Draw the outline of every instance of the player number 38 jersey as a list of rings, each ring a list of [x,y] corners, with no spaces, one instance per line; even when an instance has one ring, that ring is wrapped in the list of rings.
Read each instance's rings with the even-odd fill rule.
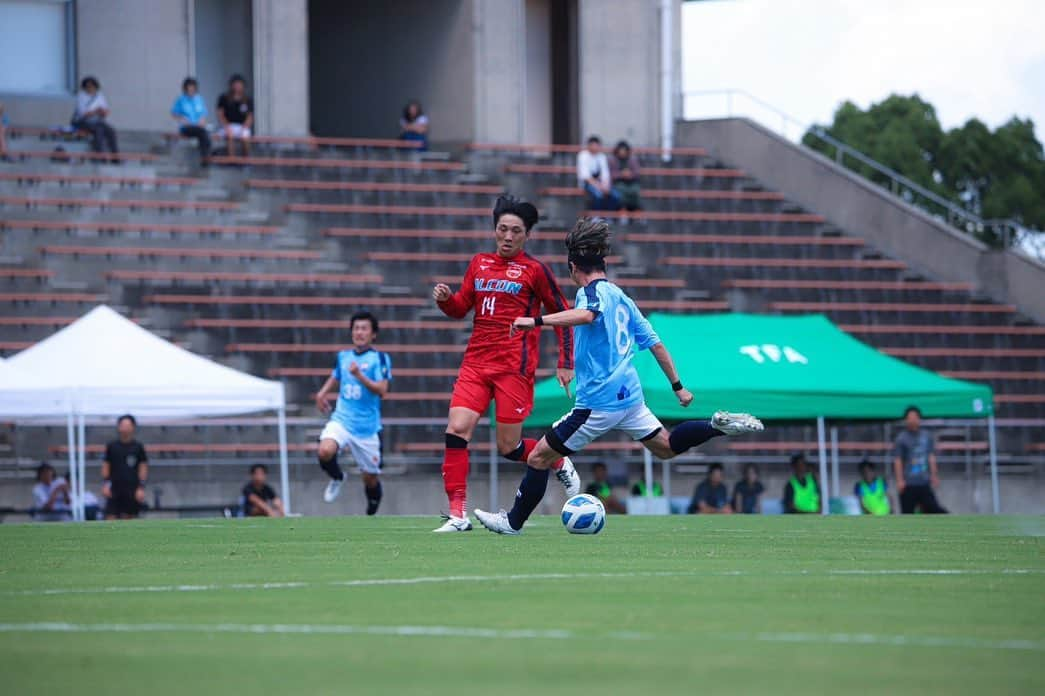
[[[381,431],[381,397],[371,392],[351,373],[350,368],[353,363],[358,365],[363,375],[372,381],[391,380],[391,361],[388,354],[371,349],[359,354],[354,350],[339,351],[331,376],[341,384],[335,409],[330,419],[340,424],[354,437],[369,437]]]

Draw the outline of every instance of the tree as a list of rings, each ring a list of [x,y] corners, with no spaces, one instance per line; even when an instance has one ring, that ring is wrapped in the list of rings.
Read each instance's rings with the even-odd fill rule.
[[[1045,160],[1042,145],[1035,136],[1033,122],[1015,117],[992,132],[983,122],[974,118],[957,128],[944,132],[939,124],[934,107],[916,94],[909,96],[893,95],[864,111],[849,101],[840,104],[829,127],[815,126],[802,138],[804,144],[829,156],[834,156],[834,148],[814,134],[820,130],[972,213],[986,219],[1013,219],[1027,227],[1045,230]],[[843,165],[884,186],[890,185],[888,177],[849,157],[843,159]],[[988,242],[996,244],[1000,241],[992,231],[980,235]]]

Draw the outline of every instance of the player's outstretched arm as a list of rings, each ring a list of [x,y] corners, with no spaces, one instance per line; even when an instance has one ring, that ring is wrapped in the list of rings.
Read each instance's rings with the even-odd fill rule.
[[[687,407],[693,400],[693,394],[681,384],[680,378],[673,360],[670,354],[663,343],[658,343],[650,348],[650,349],[660,367],[671,384],[679,401],[682,406]]]
[[[535,318],[531,317],[519,317],[514,320],[510,330],[510,335],[520,332],[532,330],[538,326],[565,327],[571,327],[590,324],[596,319],[596,313],[583,309],[571,309]]]

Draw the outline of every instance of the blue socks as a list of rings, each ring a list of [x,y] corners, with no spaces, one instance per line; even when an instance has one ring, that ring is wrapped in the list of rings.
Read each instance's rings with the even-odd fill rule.
[[[712,427],[710,421],[706,420],[699,421],[686,421],[677,426],[669,435],[669,444],[674,454],[681,454],[715,437],[725,435],[722,432]]]
[[[509,523],[513,529],[520,530],[542,499],[545,493],[550,473],[550,469],[536,469],[528,465],[525,474],[520,484],[512,510],[508,514]]]

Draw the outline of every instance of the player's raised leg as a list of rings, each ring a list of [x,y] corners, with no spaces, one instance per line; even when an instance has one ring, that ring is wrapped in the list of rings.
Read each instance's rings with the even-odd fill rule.
[[[661,460],[671,459],[716,437],[727,435],[732,436],[763,431],[764,427],[760,420],[749,414],[718,411],[708,420],[694,420],[683,422],[670,431],[662,428],[650,437],[642,440],[642,444]]]
[[[324,492],[324,502],[331,503],[338,497],[344,481],[344,474],[338,462],[338,455],[341,445],[339,435],[347,436],[347,433],[338,433],[337,424],[332,421],[325,426],[320,438],[317,454],[319,465],[330,478]]]

